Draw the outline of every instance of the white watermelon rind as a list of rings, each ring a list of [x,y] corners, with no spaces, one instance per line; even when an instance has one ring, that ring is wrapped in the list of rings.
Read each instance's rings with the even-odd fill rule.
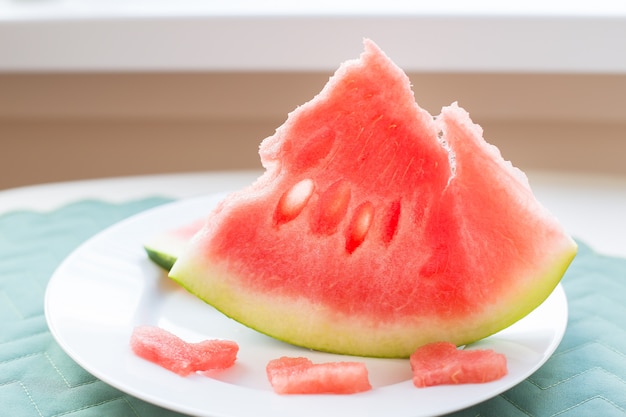
[[[231,318],[279,340],[317,350],[362,356],[385,357],[408,357],[419,345],[445,340],[463,346],[500,331],[529,314],[552,293],[575,256],[578,247],[551,215],[536,201],[523,174],[504,161],[494,147],[483,142],[481,130],[473,124],[466,113],[453,104],[435,119],[416,105],[406,76],[372,44],[367,44],[363,60],[375,71],[386,70],[401,94],[386,94],[390,89],[381,87],[380,97],[393,97],[396,108],[414,109],[400,114],[417,133],[406,144],[412,158],[392,158],[400,145],[389,132],[396,131],[399,116],[393,112],[386,129],[375,136],[362,133],[365,126],[375,126],[383,110],[372,111],[367,120],[349,120],[355,125],[337,130],[351,140],[349,149],[371,147],[373,152],[358,153],[340,171],[336,150],[295,167],[308,169],[306,178],[318,179],[325,174],[316,202],[342,180],[351,183],[356,205],[378,193],[384,201],[395,184],[403,200],[417,199],[414,188],[425,183],[423,173],[433,171],[436,184],[420,191],[420,210],[402,209],[391,245],[383,246],[374,239],[365,241],[346,263],[344,236],[351,223],[346,218],[343,232],[325,234],[312,227],[320,219],[312,202],[297,219],[272,230],[276,200],[291,187],[288,176],[302,173],[281,167],[290,155],[310,155],[306,147],[295,153],[293,140],[314,140],[298,128],[298,119],[313,113],[317,102],[325,103],[340,82],[351,86],[349,90],[367,92],[373,82],[372,73],[357,89],[348,70],[361,71],[359,60],[343,65],[318,97],[294,111],[276,133],[262,143],[259,155],[267,171],[254,185],[228,198],[207,224],[202,237],[191,244],[171,269],[169,276],[191,292]],[[365,164],[374,151],[384,152],[383,169]],[[369,294],[352,285],[355,279],[372,283]],[[441,156],[443,145],[437,141],[449,144],[448,165]],[[363,107],[345,107],[345,114],[356,115]],[[427,151],[438,157],[431,161],[421,157]],[[324,163],[314,173],[307,164]],[[396,159],[406,165],[388,170]],[[381,206],[383,217],[392,202]],[[304,126],[310,129],[312,121],[305,119]],[[352,158],[352,154],[344,152],[341,158]],[[374,95],[364,96],[363,105]],[[363,140],[354,145],[352,138]],[[387,178],[383,184],[375,178]]]
[[[266,294],[247,288],[232,287],[228,283],[238,281],[217,265],[198,263],[199,256],[191,256],[171,273],[170,277],[191,293],[231,318],[249,327],[274,338],[295,345],[326,352],[357,356],[388,358],[407,358],[420,346],[430,342],[449,341],[459,346],[470,344],[503,330],[526,316],[544,302],[558,284],[577,252],[577,246],[572,240],[564,239],[558,252],[545,255],[548,261],[542,271],[533,277],[526,277],[522,282],[532,283],[532,290],[508,291],[510,297],[499,299],[482,312],[482,317],[455,321],[441,320],[431,317],[415,318],[413,322],[385,324],[375,317],[346,317],[330,311],[303,298],[297,299]],[[193,281],[177,278],[195,276]]]

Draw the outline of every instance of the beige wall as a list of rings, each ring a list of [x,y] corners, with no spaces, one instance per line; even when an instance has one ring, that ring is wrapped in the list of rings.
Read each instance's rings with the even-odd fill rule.
[[[259,142],[283,122],[288,112],[314,96],[321,88],[330,74],[315,73],[208,74],[0,74],[0,143],[3,157],[0,166],[0,189],[37,183],[108,176],[223,169],[260,168],[257,152]],[[441,106],[457,101],[470,112],[475,122],[483,126],[487,140],[499,146],[504,156],[523,169],[578,170],[626,174],[626,75],[410,74],[418,102],[431,112],[438,113]]]

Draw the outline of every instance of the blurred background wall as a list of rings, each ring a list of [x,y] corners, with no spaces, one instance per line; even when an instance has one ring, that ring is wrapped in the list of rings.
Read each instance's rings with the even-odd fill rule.
[[[101,177],[212,170],[261,169],[257,151],[259,143],[284,121],[289,111],[312,98],[323,86],[332,72],[136,73],[0,73],[0,145],[3,157],[0,166],[0,189],[40,183]],[[484,129],[486,139],[500,148],[504,156],[522,169],[585,171],[596,173],[626,174],[626,75],[621,74],[409,73],[420,106],[437,115],[443,105],[458,101]]]

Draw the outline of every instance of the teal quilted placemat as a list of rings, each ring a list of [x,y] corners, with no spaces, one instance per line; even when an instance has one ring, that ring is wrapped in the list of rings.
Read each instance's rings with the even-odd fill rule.
[[[118,204],[90,201],[68,205],[54,211],[43,213],[21,211],[0,215],[0,416],[15,417],[78,417],[97,416],[172,417],[181,415],[146,403],[109,386],[90,375],[70,359],[58,346],[47,329],[43,308],[44,292],[50,276],[59,264],[71,251],[96,232],[128,216],[169,201],[161,197]],[[569,323],[564,339],[552,358],[533,375],[514,388],[491,400],[454,414],[458,417],[501,416],[626,416],[626,260],[598,255],[582,244],[579,253],[563,281],[569,304]]]

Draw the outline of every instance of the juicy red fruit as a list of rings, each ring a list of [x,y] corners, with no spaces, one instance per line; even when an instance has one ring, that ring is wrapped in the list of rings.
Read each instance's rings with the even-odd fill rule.
[[[507,363],[504,355],[488,349],[458,349],[454,344],[446,342],[435,342],[420,347],[410,356],[410,363],[413,374],[413,382],[416,387],[420,388],[437,385],[443,385],[473,383],[483,383],[493,381],[504,377],[507,373]]]
[[[361,57],[343,64],[316,97],[294,110],[272,136],[262,141],[259,152],[265,171],[253,184],[226,197],[208,216],[205,225],[181,254],[168,275],[189,291],[234,320],[276,339],[313,350],[359,356],[407,358],[422,344],[444,340],[465,346],[502,330],[528,314],[548,297],[576,254],[576,244],[533,195],[526,177],[484,140],[482,131],[458,105],[447,106],[435,117],[417,105],[407,75],[369,40]]]
[[[268,362],[266,369],[267,376],[275,392],[279,394],[350,394],[367,391],[372,389],[365,364],[360,362],[331,362],[314,364],[309,358],[300,357],[282,357]]]
[[[225,340],[206,340],[196,343],[188,343],[177,336],[161,328],[153,326],[137,326],[131,336],[130,345],[135,354],[182,376],[186,376],[195,372],[201,372],[228,368],[235,363],[239,348],[236,342]]]

